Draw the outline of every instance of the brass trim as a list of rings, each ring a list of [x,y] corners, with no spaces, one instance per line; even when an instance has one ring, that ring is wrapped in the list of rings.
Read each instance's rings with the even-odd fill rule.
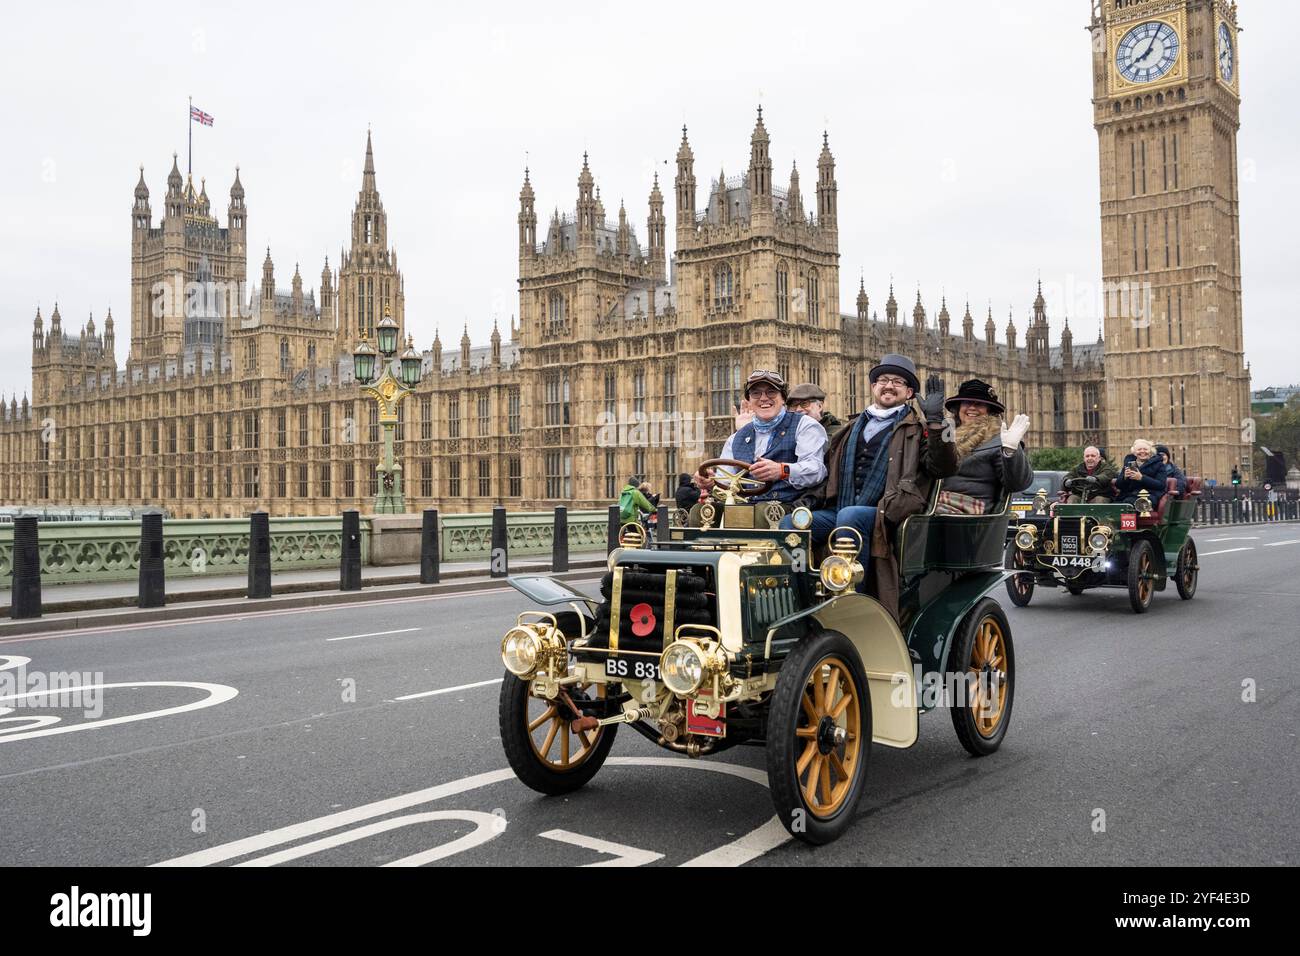
[[[624,569],[620,567],[614,570],[611,586],[610,622],[609,639],[609,650],[618,651],[619,620],[621,611],[621,593]]]
[[[669,637],[673,632],[675,613],[675,604],[677,585],[677,569],[669,569],[665,574],[664,607],[663,645],[665,649],[670,642]]]

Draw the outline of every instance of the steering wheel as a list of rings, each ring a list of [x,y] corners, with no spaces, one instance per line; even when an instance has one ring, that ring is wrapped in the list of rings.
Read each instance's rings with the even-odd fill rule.
[[[701,477],[713,479],[716,486],[733,494],[748,497],[756,497],[767,493],[775,482],[758,480],[749,475],[752,463],[747,463],[732,459],[717,458],[704,461],[697,467],[697,472]],[[725,467],[735,469],[735,474],[714,477],[713,472],[717,467]]]

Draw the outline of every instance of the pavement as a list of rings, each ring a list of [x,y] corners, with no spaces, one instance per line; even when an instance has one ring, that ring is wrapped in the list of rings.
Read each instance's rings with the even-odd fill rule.
[[[500,636],[529,602],[507,587],[241,614],[0,638],[0,680],[76,672],[94,689],[74,706],[27,708],[1,690],[0,763],[0,811],[10,865],[249,865],[584,864],[859,865],[899,864],[1296,865],[1300,834],[1293,796],[1300,790],[1296,715],[1300,708],[1300,528],[1290,524],[1197,530],[1202,572],[1195,600],[1182,602],[1171,585],[1143,616],[1132,615],[1123,590],[1093,590],[1079,597],[1040,588],[1026,609],[1003,600],[1014,638],[1017,692],[1007,738],[997,754],[974,760],[959,746],[944,710],[924,715],[917,745],[906,751],[872,748],[866,794],[853,827],[836,843],[816,849],[789,841],[773,819],[762,749],[743,747],[696,762],[664,752],[624,727],[609,761],[588,786],[567,797],[543,798],[515,780],[502,753],[497,724]],[[594,594],[593,576],[574,584]]]

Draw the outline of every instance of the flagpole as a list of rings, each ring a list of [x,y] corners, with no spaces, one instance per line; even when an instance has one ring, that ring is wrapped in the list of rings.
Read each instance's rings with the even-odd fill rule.
[[[192,176],[192,95],[189,99],[189,110],[187,110],[187,124],[189,145],[187,159],[187,177]]]

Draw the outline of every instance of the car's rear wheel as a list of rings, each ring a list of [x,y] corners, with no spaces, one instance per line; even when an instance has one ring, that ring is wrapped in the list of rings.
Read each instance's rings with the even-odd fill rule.
[[[569,793],[585,785],[597,772],[609,754],[618,725],[610,725],[587,730],[575,730],[572,725],[576,718],[561,696],[552,701],[531,696],[529,682],[506,673],[499,700],[499,727],[504,750],[511,767],[522,782],[534,790],[551,795]],[[587,699],[586,688],[570,687],[565,690],[573,700]]]
[[[843,633],[826,631],[799,642],[782,664],[768,717],[766,754],[770,789],[778,817],[791,835],[815,846],[837,839],[851,824],[865,787],[872,734],[870,694],[866,674],[856,649]]]
[[[1134,543],[1129,552],[1128,575],[1128,592],[1133,613],[1142,614],[1148,610],[1154,593],[1156,573],[1154,551],[1149,540],[1141,539]]]
[[[1175,582],[1178,594],[1184,600],[1189,600],[1195,595],[1199,570],[1196,547],[1190,535],[1180,550],[1177,565]]]
[[[1011,574],[1006,581],[1006,587],[1008,595],[1013,604],[1019,607],[1027,606],[1031,601],[1035,587],[1035,580],[1030,572]],[[1013,569],[1023,569],[1028,567],[1027,554],[1012,541],[1007,546],[1006,556],[1004,566]]]
[[[1014,652],[1010,627],[1004,611],[993,599],[985,598],[976,605],[964,620],[949,658],[951,670],[958,676],[953,689],[961,698],[951,702],[950,708],[955,731],[960,743],[972,756],[984,756],[992,753],[1000,747],[1010,721],[1014,696]]]

